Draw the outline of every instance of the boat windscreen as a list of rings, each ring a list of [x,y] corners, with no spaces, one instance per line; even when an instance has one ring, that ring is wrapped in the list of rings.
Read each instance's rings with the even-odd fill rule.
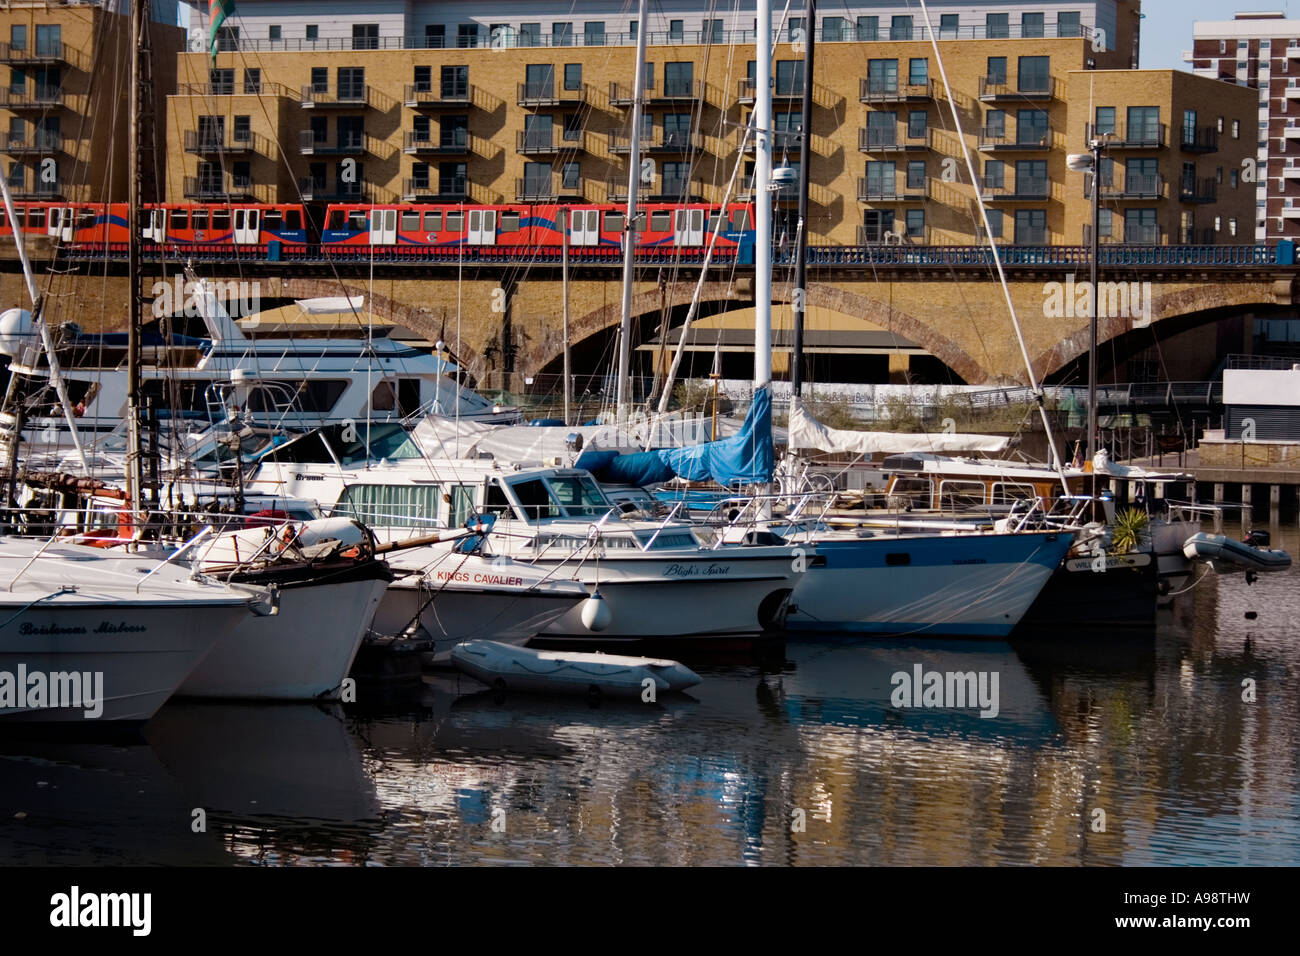
[[[566,517],[577,517],[600,516],[609,511],[612,507],[593,480],[585,476],[550,476],[547,480]]]

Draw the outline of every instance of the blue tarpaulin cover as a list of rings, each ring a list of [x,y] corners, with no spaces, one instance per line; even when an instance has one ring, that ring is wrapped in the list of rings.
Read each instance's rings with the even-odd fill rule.
[[[686,448],[661,450],[658,456],[680,477],[693,481],[712,480],[723,486],[766,483],[772,481],[774,470],[774,452],[772,434],[770,387],[755,389],[753,400],[740,431],[733,437]]]

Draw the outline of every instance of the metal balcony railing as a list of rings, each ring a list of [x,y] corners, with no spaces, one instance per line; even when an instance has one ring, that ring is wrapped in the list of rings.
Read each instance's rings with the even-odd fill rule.
[[[405,84],[404,104],[409,108],[463,107],[469,106],[473,102],[474,88],[467,83],[440,84],[436,82],[428,84]]]

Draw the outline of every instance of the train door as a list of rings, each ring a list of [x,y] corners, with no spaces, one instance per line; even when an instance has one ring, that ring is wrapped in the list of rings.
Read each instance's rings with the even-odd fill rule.
[[[50,207],[47,223],[47,235],[64,242],[70,242],[73,236],[74,220],[72,207]]]
[[[233,220],[233,242],[238,245],[255,245],[260,243],[260,237],[261,211],[257,209],[235,209]]]
[[[675,211],[674,241],[679,246],[699,246],[704,244],[705,210],[701,209],[680,209]]]
[[[467,244],[472,245],[495,245],[497,240],[496,229],[497,213],[493,210],[470,210]]]
[[[167,233],[166,220],[166,209],[153,209],[147,211],[144,218],[144,226],[142,234],[143,239],[159,243],[165,242]]]
[[[372,209],[370,215],[370,245],[391,246],[397,244],[398,211],[394,209]]]
[[[599,211],[594,209],[588,210],[576,209],[570,211],[569,228],[569,241],[571,246],[598,246],[600,241]]]

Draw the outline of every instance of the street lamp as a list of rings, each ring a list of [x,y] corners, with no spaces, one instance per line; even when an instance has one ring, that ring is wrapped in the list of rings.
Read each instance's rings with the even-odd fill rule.
[[[1087,459],[1093,462],[1097,449],[1097,376],[1096,361],[1098,330],[1098,284],[1099,250],[1100,172],[1102,155],[1112,134],[1108,132],[1090,140],[1088,153],[1067,154],[1067,167],[1073,171],[1092,172],[1090,248],[1090,323],[1088,381]]]

